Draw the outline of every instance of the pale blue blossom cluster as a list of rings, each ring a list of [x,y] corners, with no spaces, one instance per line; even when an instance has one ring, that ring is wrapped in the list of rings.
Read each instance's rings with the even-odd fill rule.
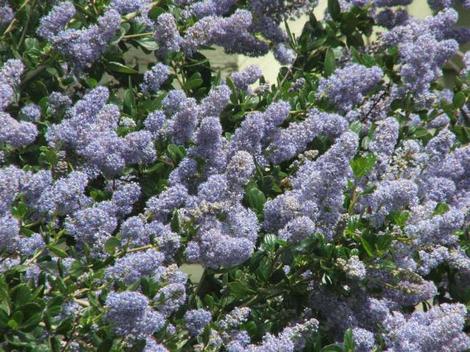
[[[256,65],[251,65],[241,71],[233,73],[231,77],[236,87],[243,90],[247,91],[249,86],[257,81],[261,77],[262,73],[261,69]]]
[[[213,45],[220,45],[229,53],[238,53],[253,56],[259,56],[267,53],[269,49],[268,45],[264,42],[256,38],[249,30],[253,22],[253,17],[252,13],[246,10],[237,9],[235,13],[228,17],[208,16],[201,19],[188,29],[183,39],[182,45],[185,52],[189,54],[194,52],[202,46]]]
[[[382,69],[376,66],[370,68],[357,64],[351,64],[343,68],[337,69],[332,76],[322,79],[319,84],[317,97],[325,97],[341,111],[345,112],[349,110],[357,104],[363,101],[364,97],[375,87],[376,87],[383,77],[383,73]]]
[[[41,19],[40,27],[38,29],[38,35],[52,43],[55,48],[65,56],[70,59],[78,70],[83,70],[99,59],[118,30],[120,25],[121,19],[119,12],[112,8],[105,12],[102,16],[98,18],[98,23],[83,29],[65,28],[69,21],[75,16],[76,10],[73,3],[66,1],[58,4],[53,8],[49,14]]]
[[[346,132],[337,138],[335,144],[323,155],[318,160],[308,160],[301,166],[292,180],[293,189],[267,202],[264,211],[264,225],[267,230],[274,231],[279,231],[280,236],[284,239],[297,242],[316,232],[320,232],[330,239],[336,234],[335,228],[343,211],[344,194],[340,190],[345,188],[347,180],[351,173],[350,162],[356,152],[358,145],[358,137],[354,133]]]
[[[35,104],[30,104],[26,105],[21,109],[20,113],[20,117],[28,121],[34,122],[38,122],[41,116],[41,110],[39,106]]]
[[[405,316],[399,312],[395,312],[385,320],[384,324],[388,332],[386,338],[389,352],[422,351],[440,351],[444,350],[455,351],[463,351],[467,349],[470,344],[470,339],[466,334],[461,331],[465,321],[466,311],[465,307],[460,304],[442,304],[441,306],[433,308],[427,312],[416,312],[409,316]]]
[[[111,8],[113,8],[119,12],[121,14],[127,14],[129,13],[143,11],[150,2],[149,0],[136,0],[138,1],[132,0],[133,1],[125,0],[112,0],[110,4]]]
[[[24,65],[20,60],[10,59],[4,64],[0,70],[0,143],[8,144],[15,148],[20,148],[28,145],[34,142],[38,133],[36,125],[28,121],[19,121],[10,115],[5,109],[15,100],[16,95],[15,91],[21,80],[21,76],[24,70]],[[33,117],[37,117],[37,113],[33,111]]]
[[[177,5],[181,6],[183,19],[187,20],[194,18],[198,21],[191,25],[183,36],[177,29],[175,17],[170,14],[161,14],[157,20],[156,29],[156,40],[159,44],[161,54],[183,50],[190,55],[200,47],[214,44],[222,46],[227,53],[240,53],[252,56],[258,56],[266,54],[270,48],[266,42],[257,38],[255,33],[260,33],[273,44],[273,52],[276,59],[283,64],[287,65],[292,64],[296,56],[288,43],[288,35],[281,27],[282,20],[296,15],[316,5],[316,1],[299,1],[291,2],[277,1],[273,3],[264,1],[253,1],[244,9],[237,9],[237,2],[233,0],[216,1],[212,0],[203,0],[199,1],[178,1]]]
[[[14,13],[13,9],[9,6],[6,0],[3,0],[0,4],[0,26],[6,25],[7,24],[13,19],[15,14]]]
[[[108,295],[105,306],[108,310],[106,318],[113,326],[116,334],[125,336],[129,338],[144,338],[151,335],[162,328],[164,324],[164,317],[159,313],[153,310],[149,305],[148,299],[143,295],[136,292],[126,291],[119,293],[112,293]]]
[[[120,117],[119,109],[115,105],[106,104],[109,96],[109,90],[104,87],[98,87],[88,93],[70,109],[66,113],[67,118],[49,128],[47,138],[50,144],[58,148],[71,148],[79,155],[85,158],[90,167],[96,168],[107,175],[115,175],[120,173],[127,164],[151,163],[156,157],[152,134],[148,131],[142,130],[128,133],[124,138],[118,135],[117,130]]]
[[[317,337],[340,344],[353,343],[355,351],[418,352],[462,352],[470,348],[467,309],[461,302],[470,283],[470,262],[467,237],[470,220],[470,147],[467,142],[469,105],[466,78],[470,65],[469,53],[463,55],[463,69],[457,72],[457,89],[440,90],[442,66],[458,52],[457,14],[449,2],[430,2],[436,14],[423,20],[410,19],[403,9],[409,0],[340,1],[341,19],[359,14],[389,29],[379,37],[377,46],[354,51],[342,46],[334,49],[334,70],[325,76],[329,61],[311,69],[301,68],[305,38],[290,37],[281,26],[285,20],[312,10],[315,1],[250,0],[179,0],[157,5],[149,1],[113,0],[84,7],[73,1],[57,2],[34,30],[46,54],[59,59],[66,76],[45,87],[45,96],[38,100],[21,83],[59,70],[36,71],[29,58],[7,60],[0,69],[0,242],[2,285],[24,280],[20,289],[5,290],[12,298],[38,285],[48,307],[60,301],[51,313],[55,320],[72,320],[78,329],[91,329],[99,339],[106,333],[122,347],[161,352],[176,349],[239,352],[301,351]],[[228,52],[257,56],[271,52],[284,67],[281,81],[267,89],[252,91],[250,86],[263,79],[260,67],[253,65],[226,78],[211,76],[193,90],[184,71],[198,61],[198,50],[216,45]],[[141,36],[151,40],[156,60],[141,74],[117,65],[131,87],[124,93],[91,77],[109,45],[119,51]],[[13,19],[14,11],[0,0],[0,27]],[[204,271],[200,282],[185,273],[186,264],[195,264]],[[311,17],[306,30],[326,30]],[[89,11],[95,11],[97,22],[83,26]],[[328,14],[328,30],[334,32],[335,14]],[[143,28],[152,32],[123,35],[125,31]],[[46,296],[58,288],[64,297]],[[17,313],[7,325],[16,326]],[[67,289],[70,282],[77,285],[76,291]],[[283,321],[271,321],[270,316],[282,317]],[[75,83],[63,89],[66,81]],[[110,67],[106,57],[103,67]]]
[[[229,343],[228,351],[239,352],[246,351],[253,352],[276,351],[294,352],[303,348],[307,336],[318,329],[318,322],[315,318],[295,325],[291,327],[287,327],[276,336],[267,333],[263,338],[263,341],[258,345],[250,344],[249,336],[242,334],[236,335],[234,340]]]
[[[169,67],[161,63],[155,65],[149,70],[145,72],[144,77],[144,81],[141,86],[141,89],[145,92],[156,93],[159,89],[162,84],[168,79],[169,73]]]
[[[199,335],[210,322],[212,318],[212,316],[210,312],[203,309],[198,309],[196,310],[191,310],[186,312],[184,317],[187,328],[191,335],[195,336]]]
[[[395,27],[391,31],[384,34],[383,39],[384,45],[391,46],[398,46],[400,54],[400,60],[401,64],[400,73],[404,86],[397,89],[397,94],[403,94],[407,92],[411,92],[420,96],[425,96],[429,94],[430,84],[441,75],[441,68],[445,62],[451,58],[456,52],[458,48],[458,42],[454,39],[448,39],[449,31],[453,28],[457,21],[458,15],[456,11],[452,9],[448,9],[438,13],[436,16],[420,20],[413,19],[400,26]]]

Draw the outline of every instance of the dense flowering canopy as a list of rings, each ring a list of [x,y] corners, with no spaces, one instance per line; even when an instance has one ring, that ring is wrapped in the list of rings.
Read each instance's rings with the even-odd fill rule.
[[[329,0],[323,21],[314,16],[315,0],[140,0],[52,1],[0,0],[0,351],[64,351],[349,352],[462,352],[470,350],[470,236],[470,55],[459,48],[470,40],[470,29],[458,26],[458,8],[470,6],[469,1],[428,0],[434,15],[420,20],[406,13],[411,0]],[[267,83],[261,66],[251,65],[237,72],[218,72],[205,55],[216,45],[228,54],[271,55],[282,65],[276,85]],[[302,16],[307,20],[300,36],[289,31],[288,20]]]

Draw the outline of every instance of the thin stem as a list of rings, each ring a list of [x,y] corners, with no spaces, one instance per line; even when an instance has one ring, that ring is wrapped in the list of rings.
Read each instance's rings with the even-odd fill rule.
[[[282,80],[280,82],[278,86],[280,87],[278,88],[282,88],[283,84],[284,84],[288,77],[291,73],[291,71],[292,70],[288,69]],[[275,100],[282,89],[278,89],[276,93],[275,94],[272,99],[273,101]]]
[[[204,269],[202,275],[200,279],[196,290],[196,293],[198,296],[202,288],[202,285],[205,280],[207,276],[207,271],[208,270]]]
[[[17,21],[15,17],[14,17],[5,30],[3,34],[3,36],[4,36],[11,31],[14,25]],[[15,14],[15,15],[21,11],[29,2],[31,0],[25,0],[23,4],[19,7]],[[28,16],[28,22],[30,17],[31,16]]]
[[[181,80],[178,73],[178,67],[173,64],[172,63],[172,67],[175,72],[175,75],[178,82],[185,93],[189,93],[188,92],[186,89],[184,81]]]
[[[34,70],[27,73],[25,77],[22,81],[22,85],[23,85],[33,79],[42,72],[47,69],[48,65],[44,64],[40,65],[35,69]]]
[[[458,73],[462,70],[461,69],[456,63],[451,60],[450,59],[447,63],[447,64],[451,69],[457,73]]]
[[[122,22],[125,22],[130,20],[140,15],[140,11],[136,11],[128,14],[122,19]],[[155,6],[160,4],[160,0],[159,1],[155,1],[151,3],[148,5],[151,10],[154,6]]]
[[[357,200],[357,187],[355,184],[354,187],[352,191],[350,202],[348,209],[348,213],[351,215],[353,212],[355,204]]]
[[[20,6],[16,12],[17,13],[23,9],[29,2],[31,0],[25,0],[23,4]]]
[[[89,307],[90,305],[90,303],[88,301],[81,299],[74,298],[74,302],[78,303],[79,304],[84,307]]]
[[[25,264],[28,265],[32,263],[42,254],[43,250],[38,251],[33,257],[32,257],[28,260],[27,260]]]
[[[7,34],[12,30],[14,25],[17,21],[14,17],[8,26],[5,30],[3,34],[3,37]]]
[[[33,1],[29,11],[29,16],[28,14],[26,22],[25,24],[17,47],[20,48],[23,42],[28,28],[30,23],[31,17],[31,11],[33,10],[36,3],[34,0]]]
[[[78,317],[74,319],[74,323],[70,334],[70,338],[67,338],[67,339],[62,349],[61,348],[61,352],[65,352],[70,344],[70,343],[72,340],[74,334],[76,330],[78,323],[79,319]]]
[[[381,94],[374,102],[367,113],[365,114],[363,119],[362,120],[363,122],[367,120],[368,117],[372,112],[378,104],[385,96],[388,90],[390,85],[388,85],[384,91]]]
[[[143,37],[155,34],[152,32],[144,32],[146,33],[142,33],[127,35],[123,36],[122,39],[131,39],[136,38]]]
[[[461,58],[463,58],[465,55],[462,51],[458,50],[457,50],[456,54]]]
[[[129,253],[141,251],[147,249],[154,248],[154,246],[152,245],[148,245],[140,247],[130,249],[126,252]]]

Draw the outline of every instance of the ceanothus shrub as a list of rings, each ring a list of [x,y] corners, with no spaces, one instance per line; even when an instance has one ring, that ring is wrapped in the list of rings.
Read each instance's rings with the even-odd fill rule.
[[[466,307],[470,306],[470,54],[459,47],[470,40],[470,29],[457,25],[458,16],[452,1],[428,1],[434,16],[416,20],[405,9],[413,0],[330,0],[322,21],[314,16],[314,0],[82,0],[58,1],[0,0],[0,351],[77,351],[333,352],[461,352],[470,350],[470,322]],[[272,53],[282,66],[276,83],[265,81],[262,67],[251,65],[237,72],[218,72],[204,53],[218,45],[229,55],[241,54],[257,57]],[[307,20],[301,34],[294,36],[284,24],[300,15]],[[457,6],[470,7],[469,0]]]

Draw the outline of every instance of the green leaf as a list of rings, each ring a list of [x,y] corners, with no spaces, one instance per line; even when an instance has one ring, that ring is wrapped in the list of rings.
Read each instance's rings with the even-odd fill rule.
[[[85,84],[86,84],[88,88],[93,89],[97,87],[98,83],[98,81],[96,79],[89,77],[85,79]]]
[[[392,222],[400,227],[404,227],[406,224],[406,223],[410,216],[410,213],[407,211],[403,211],[401,212],[392,212],[389,216]]]
[[[169,144],[167,147],[167,152],[171,159],[177,163],[179,163],[185,156],[185,151],[184,147],[175,145],[176,144]]]
[[[432,138],[432,135],[429,130],[423,127],[418,127],[414,132],[413,136],[415,139],[419,139],[423,141],[424,142],[426,142]]]
[[[335,56],[333,50],[330,48],[328,48],[325,54],[324,65],[324,71],[326,76],[329,76],[335,71],[336,67]]]
[[[257,293],[256,292],[248,287],[245,283],[237,282],[232,282],[227,284],[228,287],[230,292],[234,297],[239,298],[244,298],[248,295],[252,295]]]
[[[321,352],[343,352],[343,349],[339,346],[335,344],[331,344],[331,345],[324,346],[321,350]]]
[[[140,280],[141,288],[142,286],[142,291],[147,297],[152,298],[155,296],[159,288],[159,287],[152,278],[144,277]]]
[[[52,336],[48,338],[49,346],[49,347],[52,352],[60,352],[61,348],[61,344],[59,338],[56,336]]]
[[[452,127],[452,132],[454,132],[456,136],[460,143],[465,144],[466,144],[470,142],[470,128],[465,126],[462,126],[456,125]]]
[[[55,331],[56,334],[65,335],[72,329],[73,317],[70,317],[62,321],[61,322],[58,326]]]
[[[373,248],[369,242],[362,236],[361,235],[360,239],[362,246],[366,253],[371,257],[375,256],[374,255],[374,251]]]
[[[447,212],[450,208],[448,204],[442,202],[437,204],[434,210],[433,215],[441,215]]]
[[[133,115],[133,112],[135,104],[135,100],[133,90],[129,88],[125,90],[123,100],[123,104],[124,112],[128,114]]]
[[[146,174],[158,173],[165,169],[166,167],[166,165],[165,164],[161,162],[157,162],[149,168],[144,170],[143,173]]]
[[[346,352],[354,352],[355,350],[355,345],[353,337],[352,330],[348,328],[344,334],[344,342],[343,340],[344,350]]]
[[[26,38],[24,43],[25,45],[26,50],[28,50],[28,51],[32,49],[40,47],[39,46],[39,41],[35,38]]]
[[[50,243],[47,247],[49,250],[57,256],[62,258],[66,258],[67,257],[67,253],[62,249],[55,245],[51,244]]]
[[[50,149],[46,146],[42,146],[38,149],[40,150],[39,161],[42,163],[46,164],[48,166],[56,165],[59,159],[55,150],[54,149]]]
[[[354,122],[350,124],[350,130],[359,135],[362,130],[362,123],[359,121],[354,121]]]
[[[357,157],[351,161],[351,165],[354,175],[357,179],[359,179],[366,175],[371,171],[375,164],[377,160],[376,156],[372,154],[368,154],[365,156],[361,156]]]
[[[332,19],[335,20],[339,20],[341,17],[341,9],[338,0],[328,0],[328,11],[331,16]]]
[[[0,310],[0,327],[4,328],[8,326],[7,323],[8,325],[9,318],[9,314],[6,314],[8,313],[1,309]]]
[[[376,238],[375,246],[379,252],[384,253],[388,251],[389,250],[393,240],[392,236],[383,234],[385,235],[381,235]]]
[[[465,93],[461,91],[457,93],[456,93],[453,98],[453,104],[456,109],[459,109],[463,107],[465,103],[466,99]]]
[[[357,63],[363,64],[363,61],[361,53],[354,47],[351,47],[350,49],[352,57]]]
[[[193,74],[186,83],[186,88],[189,89],[194,89],[200,87],[204,82],[200,73],[198,72],[197,72]]]
[[[14,330],[16,330],[18,328],[19,324],[13,319],[9,320],[7,324],[8,326],[9,327]]]
[[[153,39],[149,38],[143,38],[135,41],[139,44],[138,45],[146,50],[150,51],[154,51],[158,49],[158,45],[157,44]]]
[[[97,352],[107,352],[111,351],[111,350],[113,346],[113,339],[111,338],[107,338],[103,340],[98,347]]]
[[[256,273],[259,278],[264,281],[268,280],[271,268],[271,260],[267,257],[263,257],[260,261],[260,262],[257,269],[256,268]]]
[[[266,198],[263,192],[256,187],[251,187],[246,193],[246,199],[250,207],[250,208],[254,209],[258,213],[262,213],[263,209],[264,209],[264,205],[266,202]]]
[[[42,319],[42,314],[40,311],[29,316],[26,320],[21,323],[21,327],[23,331],[31,331],[36,328]]]
[[[24,305],[25,305],[31,301],[32,296],[30,288],[25,284],[20,284],[14,288],[11,295],[12,299],[12,302],[14,302],[15,306],[20,307]]]
[[[113,254],[118,247],[120,246],[120,242],[118,238],[114,237],[110,237],[106,242],[104,247],[106,252],[110,254]]]
[[[137,73],[139,72],[134,69],[121,63],[112,61],[113,62],[110,62],[106,63],[106,67],[109,71],[122,73],[127,74],[139,74]]]
[[[27,205],[23,202],[19,202],[17,205],[12,208],[12,214],[17,218],[22,219],[24,218],[28,211],[28,209]]]

